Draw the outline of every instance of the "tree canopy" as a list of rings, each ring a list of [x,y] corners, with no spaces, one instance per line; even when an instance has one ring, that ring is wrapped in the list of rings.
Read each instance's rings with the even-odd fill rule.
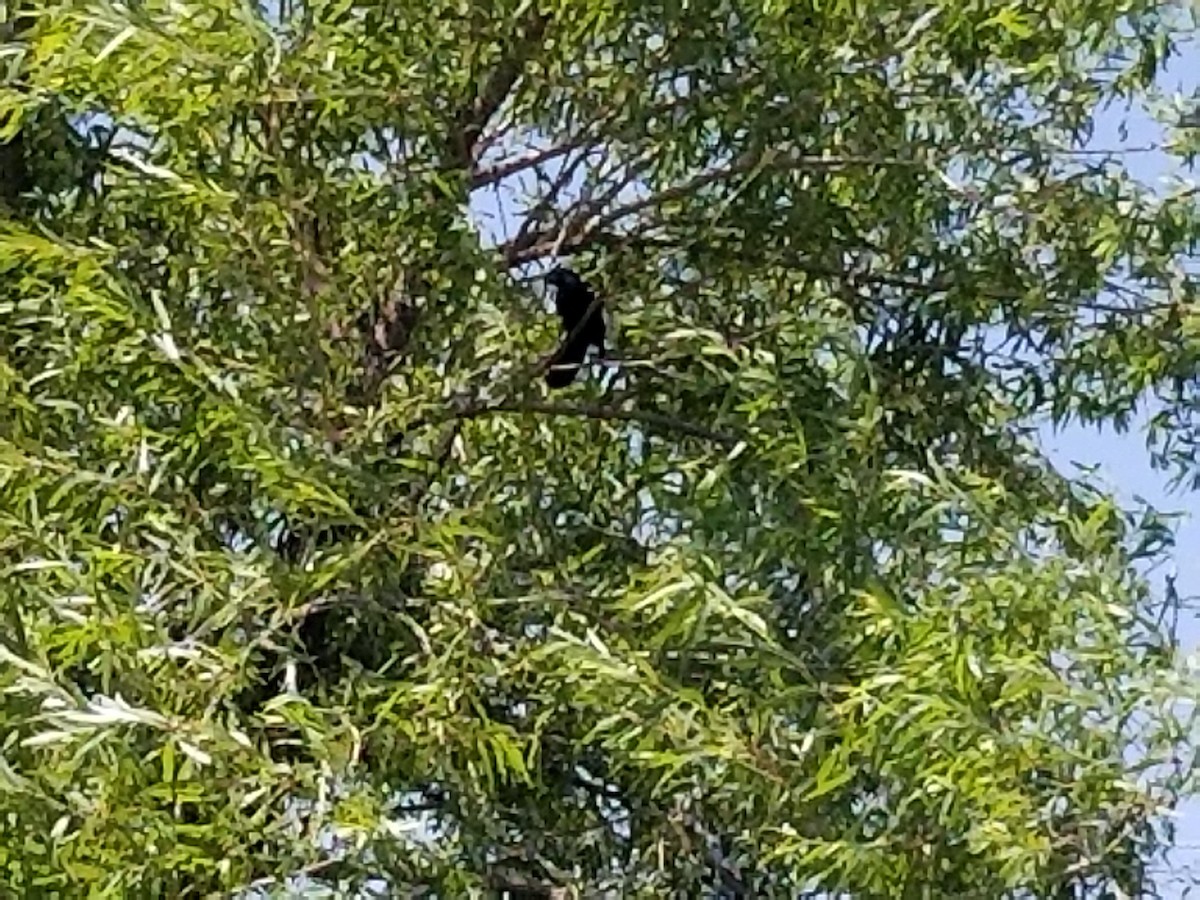
[[[1044,421],[1125,424],[1141,403],[1156,404],[1150,449],[1182,482],[1195,481],[1200,342],[1196,301],[1200,203],[1194,186],[1154,190],[1128,175],[1120,152],[1085,146],[1098,110],[1133,99],[1159,115],[1168,149],[1186,159],[1200,147],[1184,106],[1158,94],[1154,80],[1193,26],[1185,6],[1138,0],[1015,4],[580,0],[279,0],[45,0],[8,11],[0,86],[0,804],[0,882],[17,895],[257,896],[300,884],[355,896],[673,896],[1122,897],[1153,890],[1153,862],[1171,835],[1162,813],[1193,790],[1192,728],[1171,625],[1176,599],[1150,590],[1144,572],[1171,543],[1169,523],[1047,463],[1035,436]],[[583,275],[606,304],[612,357],[551,394],[540,376],[559,336],[539,274],[557,260]]]

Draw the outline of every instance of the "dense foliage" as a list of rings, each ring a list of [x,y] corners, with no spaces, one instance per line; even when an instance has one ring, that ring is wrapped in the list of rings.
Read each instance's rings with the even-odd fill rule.
[[[1184,12],[1147,0],[1015,4],[581,0],[293,0],[270,8],[242,0],[44,0],[9,18],[0,93],[0,699],[0,883],[17,895],[198,896],[305,881],[353,895],[690,896],[1123,896],[1147,889],[1165,807],[1192,788],[1190,765],[1172,764],[1189,735],[1164,607],[1136,574],[1170,539],[1164,525],[1049,467],[1031,436],[1045,417],[1124,423],[1140,399],[1155,396],[1158,458],[1190,479],[1197,404],[1196,191],[1150,192],[1108,152],[1079,152],[1098,109],[1115,98],[1152,96]],[[537,273],[558,258],[585,275],[607,303],[615,360],[549,396],[539,374],[558,337]]]

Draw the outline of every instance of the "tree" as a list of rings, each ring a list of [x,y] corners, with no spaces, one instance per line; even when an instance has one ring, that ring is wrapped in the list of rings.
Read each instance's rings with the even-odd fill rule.
[[[1190,737],[1164,609],[1138,573],[1170,540],[1166,524],[1048,466],[1031,435],[1040,415],[1120,421],[1149,390],[1181,418],[1192,408],[1195,195],[1152,196],[1110,159],[1077,153],[1098,105],[1150,91],[1184,13],[1156,3],[977,5],[545,2],[282,3],[48,0],[19,38],[0,116],[71,124],[83,164],[25,135],[25,158],[57,178],[24,191],[1,230],[0,600],[5,615],[0,869],[12,890],[182,896],[265,888],[293,879],[389,895],[680,896],[1121,896],[1149,889],[1165,808],[1193,789],[1191,768],[1168,766]],[[614,314],[614,357],[550,401],[538,376],[558,331],[529,275],[556,256],[586,275]]]

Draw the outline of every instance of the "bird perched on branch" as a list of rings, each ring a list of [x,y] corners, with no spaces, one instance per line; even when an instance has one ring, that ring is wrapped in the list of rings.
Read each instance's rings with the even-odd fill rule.
[[[601,303],[586,283],[573,271],[561,267],[553,270],[546,277],[546,282],[555,289],[555,309],[562,322],[563,342],[552,358],[544,377],[550,388],[562,388],[572,383],[584,360],[589,346],[595,346],[603,358],[605,351],[605,327]]]

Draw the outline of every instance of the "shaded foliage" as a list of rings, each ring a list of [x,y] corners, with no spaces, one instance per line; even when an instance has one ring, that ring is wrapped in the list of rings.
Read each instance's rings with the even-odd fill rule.
[[[1051,469],[1032,440],[1038,416],[1120,422],[1148,393],[1166,400],[1159,451],[1187,473],[1194,344],[1187,326],[1197,224],[1195,195],[1153,196],[1110,159],[1077,154],[1097,107],[1118,95],[1148,95],[1184,11],[1152,3],[1035,4],[1025,10],[913,5],[580,2],[203,4],[48,1],[13,43],[0,109],[35,176],[7,194],[0,247],[0,590],[3,717],[0,872],[12,890],[183,896],[264,889],[298,878],[365,894],[710,895],[1078,896],[1150,890],[1149,866],[1167,836],[1158,814],[1192,789],[1192,772],[1168,765],[1189,734],[1164,606],[1137,574],[1171,539],[1165,525]],[[612,316],[613,378],[578,381],[549,402],[537,370],[560,336],[528,283],[556,255],[588,275]]]

